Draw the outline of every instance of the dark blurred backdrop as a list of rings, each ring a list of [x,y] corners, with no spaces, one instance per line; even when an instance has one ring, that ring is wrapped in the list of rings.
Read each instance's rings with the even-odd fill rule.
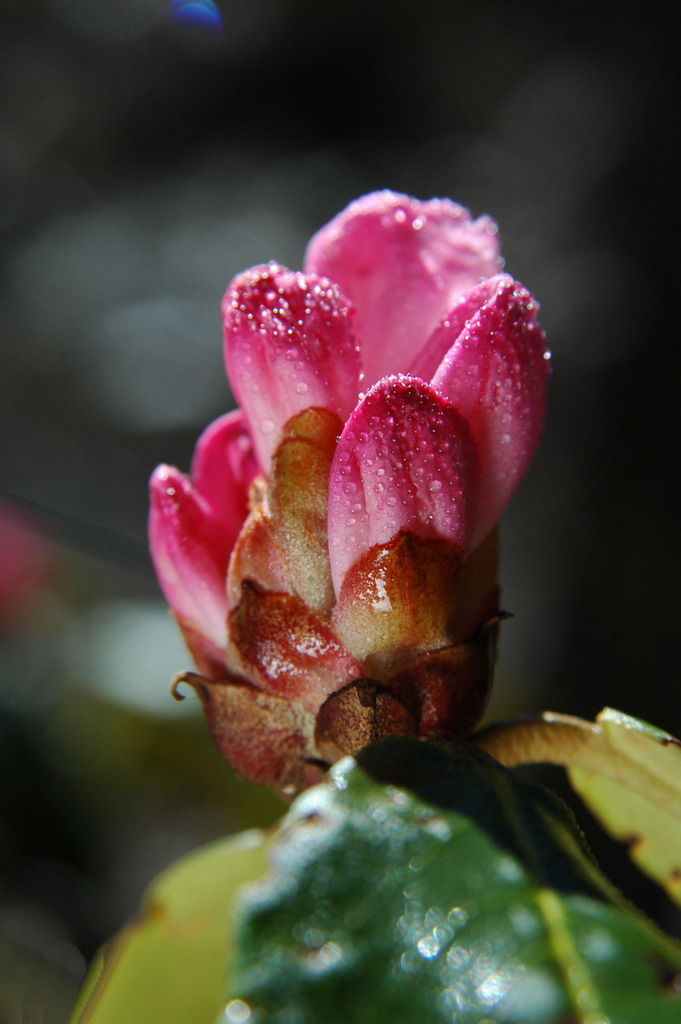
[[[195,702],[173,703],[166,682],[188,663],[157,590],[145,548],[147,475],[160,460],[187,468],[196,434],[233,403],[222,373],[218,304],[229,277],[245,266],[273,257],[297,268],[308,236],[355,196],[386,186],[425,198],[444,194],[499,221],[508,270],[536,292],[555,360],[544,446],[504,522],[504,605],[516,614],[504,627],[492,717],[549,708],[590,716],[608,703],[681,733],[678,661],[679,516],[673,490],[678,470],[678,139],[676,26],[652,5],[438,0],[388,4],[357,0],[219,0],[223,29],[176,18],[163,0],[0,0],[0,149],[2,498],[5,567],[26,550],[30,570],[0,603],[0,864],[3,888],[0,915],[0,1023],[55,1024],[65,1020],[87,957],[135,909],[146,882],[181,853],[225,832],[274,820],[279,803],[233,775],[211,746]],[[624,860],[605,845],[605,860]]]

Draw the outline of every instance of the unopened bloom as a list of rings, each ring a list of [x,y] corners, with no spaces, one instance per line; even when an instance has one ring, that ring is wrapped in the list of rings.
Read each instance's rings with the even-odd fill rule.
[[[438,740],[466,736],[477,722],[487,701],[498,612],[495,525],[533,456],[542,426],[548,364],[536,303],[527,290],[501,271],[496,226],[486,217],[473,221],[466,210],[446,199],[424,202],[382,191],[352,204],[310,240],[302,273],[272,263],[249,269],[232,280],[222,304],[226,367],[240,408],[208,426],[197,445],[190,476],[161,465],[152,478],[151,546],[158,577],[201,674],[189,677],[202,697],[211,729],[222,752],[244,774],[291,792],[313,781],[324,764],[383,735],[406,732]]]

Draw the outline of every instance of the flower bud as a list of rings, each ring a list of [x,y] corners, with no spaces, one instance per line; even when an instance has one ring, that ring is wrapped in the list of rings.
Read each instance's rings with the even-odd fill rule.
[[[242,273],[229,286],[223,305],[226,367],[241,410],[215,422],[200,439],[190,478],[164,466],[152,477],[151,547],[157,573],[200,672],[178,677],[196,688],[218,747],[240,772],[290,795],[315,781],[331,761],[385,735],[405,733],[443,741],[466,737],[482,715],[491,683],[499,611],[496,523],[530,462],[542,428],[548,364],[535,301],[524,287],[500,272],[496,228],[488,218],[472,221],[467,211],[446,199],[423,202],[384,191],[360,199],[319,232],[309,245],[303,274],[270,263]]]

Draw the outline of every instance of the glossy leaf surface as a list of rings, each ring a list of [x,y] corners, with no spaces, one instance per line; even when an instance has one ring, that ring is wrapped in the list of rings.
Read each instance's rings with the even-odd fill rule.
[[[624,906],[595,867],[564,807],[546,792],[519,781],[484,753],[463,747],[454,753],[419,740],[389,739],[337,764],[328,783],[308,791],[294,803],[274,845],[272,873],[248,891],[241,906],[230,998],[218,1021],[254,1024],[375,1024],[378,1020],[406,1024],[502,1024],[671,1024],[681,1019],[681,994],[674,984],[681,966],[681,950]]]

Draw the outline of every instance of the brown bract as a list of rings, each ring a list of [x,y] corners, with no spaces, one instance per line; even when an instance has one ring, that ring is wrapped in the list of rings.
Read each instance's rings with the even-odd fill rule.
[[[372,545],[349,567],[336,601],[331,584],[326,521],[329,469],[341,423],[333,413],[315,407],[293,417],[286,424],[273,458],[270,480],[248,517],[231,557],[228,579],[227,651],[224,665],[204,658],[198,674],[187,673],[176,681],[192,684],[202,701],[207,720],[220,751],[243,775],[269,785],[288,796],[315,782],[331,762],[385,736],[407,734],[438,740],[461,739],[470,733],[483,713],[491,683],[498,612],[496,576],[496,537],[492,534],[467,560],[459,545],[439,537],[421,537],[411,530],[400,530],[388,543]],[[192,633],[184,629],[191,650]]]

